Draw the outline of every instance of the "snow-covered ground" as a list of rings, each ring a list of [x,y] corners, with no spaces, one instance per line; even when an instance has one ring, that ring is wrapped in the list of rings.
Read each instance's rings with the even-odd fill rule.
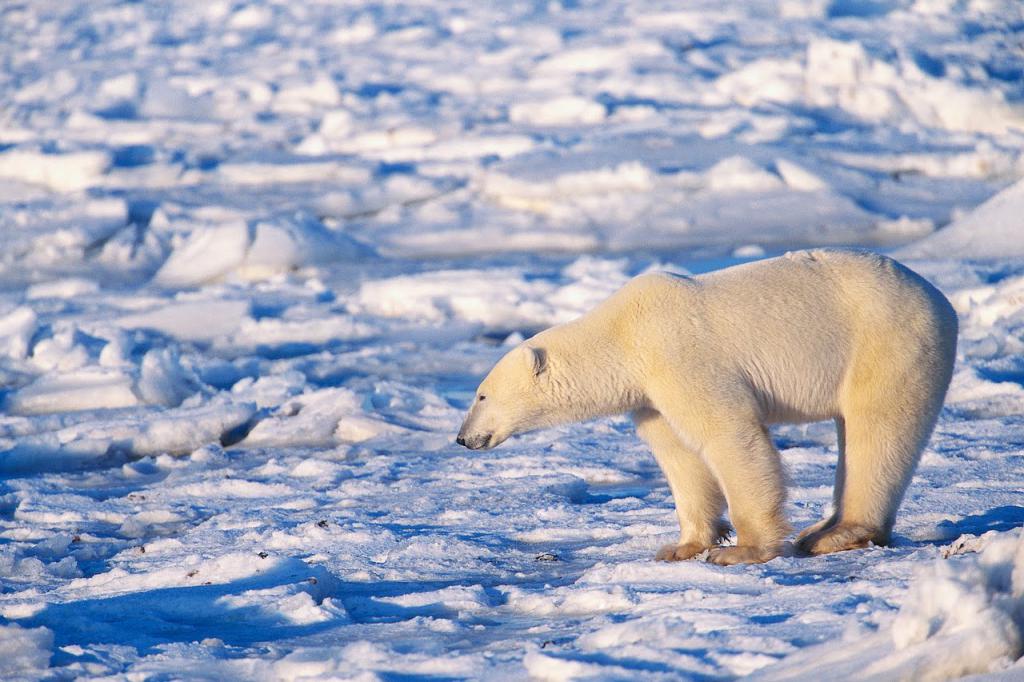
[[[1024,538],[1024,6],[1016,0],[823,0],[652,2],[141,2],[36,0],[0,8],[0,678],[399,679],[726,679],[753,673],[764,679],[942,679],[971,672],[1023,677]],[[529,434],[488,453],[458,449],[452,439],[478,380],[511,343],[590,308],[631,276],[655,268],[697,272],[801,246],[823,243],[893,250],[947,292],[962,317],[959,361],[946,408],[904,503],[893,547],[735,567],[651,561],[655,550],[677,533],[669,488],[624,417]],[[792,482],[789,515],[797,528],[820,518],[830,501],[836,440],[829,424],[775,430]]]

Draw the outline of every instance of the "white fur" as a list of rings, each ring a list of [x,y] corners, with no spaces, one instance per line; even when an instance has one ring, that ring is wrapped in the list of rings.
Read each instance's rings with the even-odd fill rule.
[[[782,514],[785,492],[781,462],[765,425],[835,419],[840,443],[833,516],[802,532],[797,545],[807,553],[823,553],[889,542],[896,511],[941,407],[953,368],[957,333],[956,314],[942,294],[922,278],[890,258],[862,252],[817,249],[739,266],[691,278],[658,273],[637,277],[585,316],[535,335],[505,356],[482,382],[458,438],[470,448],[493,447],[514,434],[543,427],[631,411],[641,437],[651,446],[673,492],[681,528],[680,542],[659,552],[659,559],[685,559],[711,548],[710,560],[720,563],[765,561],[781,554],[788,529]],[[727,527],[720,517],[726,505],[738,535],[736,547],[716,547]]]

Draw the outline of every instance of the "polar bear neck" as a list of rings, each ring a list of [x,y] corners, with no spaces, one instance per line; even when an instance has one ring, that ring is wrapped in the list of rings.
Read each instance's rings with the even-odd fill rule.
[[[554,410],[551,415],[552,421],[573,422],[632,411],[641,407],[646,403],[640,379],[626,361],[629,356],[617,331],[623,325],[613,309],[602,306],[583,317],[571,322],[551,328],[537,336],[531,344],[546,350],[547,366],[540,377],[542,386]]]

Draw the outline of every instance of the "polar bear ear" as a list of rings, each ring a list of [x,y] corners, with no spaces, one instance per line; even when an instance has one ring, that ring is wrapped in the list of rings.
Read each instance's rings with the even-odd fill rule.
[[[527,354],[527,360],[530,364],[533,376],[538,376],[546,370],[547,366],[547,354],[544,349],[529,347],[525,347]]]

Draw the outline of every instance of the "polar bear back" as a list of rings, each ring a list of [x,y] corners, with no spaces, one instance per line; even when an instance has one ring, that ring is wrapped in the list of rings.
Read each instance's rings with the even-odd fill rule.
[[[870,253],[826,249],[793,253],[689,278],[658,273],[637,278],[596,315],[622,316],[614,312],[637,306],[645,311],[617,330],[630,347],[626,355],[642,359],[650,383],[662,376],[686,376],[694,395],[742,401],[752,396],[765,422],[801,422],[841,416],[854,383],[863,394],[863,382],[904,382],[904,389],[942,398],[955,351],[956,316],[947,300],[926,280],[889,258]]]

